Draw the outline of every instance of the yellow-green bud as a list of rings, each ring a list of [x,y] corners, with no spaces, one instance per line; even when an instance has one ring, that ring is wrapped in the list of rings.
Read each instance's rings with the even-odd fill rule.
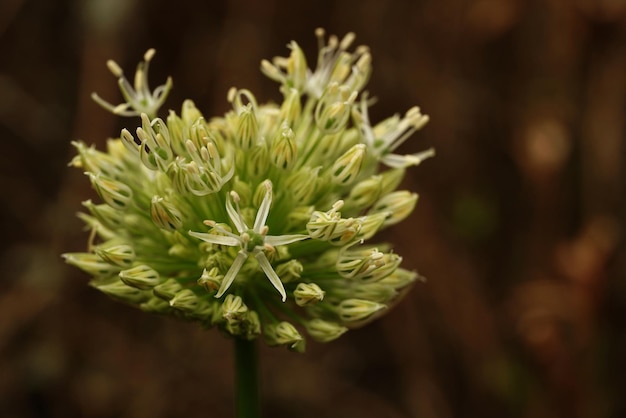
[[[364,216],[358,217],[357,220],[361,223],[361,227],[358,233],[355,238],[355,240],[367,240],[375,235],[380,229],[384,223],[387,218],[388,214],[384,212],[376,214],[371,214]]]
[[[186,124],[190,126],[200,119],[203,119],[203,115],[197,108],[192,100],[187,99],[183,103],[181,111],[181,115],[182,119]]]
[[[383,226],[393,225],[403,220],[408,217],[415,207],[418,198],[417,194],[406,191],[396,191],[381,198],[372,208],[369,213],[373,214],[386,212],[388,214]]]
[[[111,297],[123,302],[131,304],[138,304],[144,302],[150,298],[150,293],[137,288],[129,286],[120,280],[116,280],[111,282],[103,284],[93,282],[92,285],[100,291]]]
[[[278,265],[275,270],[277,274],[280,278],[283,283],[288,283],[293,281],[299,279],[303,269],[302,263],[295,259],[292,259],[284,263]]]
[[[151,202],[150,212],[152,220],[156,226],[164,230],[173,231],[182,227],[183,225],[181,212],[172,204],[164,199],[163,197],[155,195],[152,199]]]
[[[123,215],[121,212],[106,204],[101,204],[97,205],[93,204],[91,200],[87,200],[82,203],[97,220],[106,228],[115,229],[121,226],[123,222]]]
[[[157,297],[152,297],[145,302],[140,304],[139,308],[146,312],[155,313],[165,313],[171,310],[170,304],[167,302]]]
[[[330,171],[330,175],[333,182],[340,185],[347,185],[355,181],[361,169],[362,162],[365,155],[366,147],[364,144],[356,144],[343,154],[333,165]]]
[[[153,293],[158,297],[168,302],[179,292],[183,289],[181,285],[175,278],[171,278],[153,288]]]
[[[314,318],[304,324],[312,338],[321,343],[326,343],[334,340],[338,338],[346,332],[349,329],[335,322],[326,321],[319,318]]]
[[[350,191],[349,197],[346,201],[348,206],[358,209],[363,209],[372,205],[381,196],[383,175],[374,175],[359,182],[352,187]]]
[[[295,135],[291,128],[285,122],[274,139],[271,146],[270,153],[270,157],[272,164],[281,169],[285,170],[291,167],[297,155],[297,151],[295,141],[294,139]]]
[[[295,301],[298,306],[302,306],[313,305],[323,300],[325,293],[317,284],[313,283],[299,283],[294,291],[294,295]]]
[[[357,91],[350,92],[345,88],[341,87],[336,83],[331,83],[325,90],[320,99],[317,103],[314,116],[318,129],[325,134],[330,134],[339,132],[345,128],[350,117],[352,105],[357,96]]]
[[[305,347],[304,343],[304,339],[302,336],[291,323],[282,320],[281,322],[267,325],[264,329],[264,334],[268,345],[284,345],[295,351],[303,352]]]
[[[310,219],[306,226],[309,234],[311,238],[329,242],[334,245],[341,246],[351,242],[360,231],[361,225],[359,220],[351,218],[345,219],[341,218],[341,213],[337,211],[343,207],[343,201],[336,202],[330,210],[326,212],[314,211]]]
[[[191,314],[196,312],[198,309],[200,304],[200,300],[196,294],[190,289],[183,289],[174,295],[174,296],[169,302],[170,306],[177,309]]]
[[[222,314],[223,318],[230,322],[234,321],[236,322],[242,319],[243,315],[248,311],[248,308],[243,301],[241,297],[233,294],[227,294],[222,305]]]
[[[148,290],[153,288],[160,283],[160,278],[158,272],[146,265],[139,265],[130,269],[124,270],[119,273],[120,279],[127,285],[143,290]]]
[[[410,271],[402,268],[398,268],[392,273],[383,279],[379,282],[396,290],[400,290],[406,287],[411,284],[417,280],[426,280],[421,276],[419,276],[416,272]]]
[[[218,267],[213,267],[208,272],[205,268],[201,277],[197,281],[198,285],[203,286],[208,292],[213,293],[217,292],[219,289],[224,277],[224,276],[220,274]]]
[[[108,205],[115,209],[124,210],[128,208],[132,201],[132,190],[125,184],[115,180],[99,175],[91,173],[88,173],[92,186],[103,200]]]
[[[95,277],[107,277],[116,274],[120,271],[120,267],[107,262],[97,255],[89,253],[67,253],[62,255],[64,256],[66,262],[79,268],[85,272]]]
[[[238,124],[234,139],[241,150],[245,151],[249,150],[256,145],[259,138],[259,132],[258,123],[252,105],[248,103],[242,110],[238,117]]]
[[[301,112],[300,95],[299,91],[295,89],[289,89],[285,94],[285,98],[280,110],[279,119],[282,123],[287,125],[287,127],[293,127],[294,123],[299,117]]]
[[[122,268],[127,268],[131,266],[135,258],[135,252],[131,246],[123,244],[116,245],[95,247],[95,253],[106,262],[113,264]]]
[[[367,319],[369,317],[375,313],[387,307],[386,305],[366,300],[352,298],[341,301],[336,308],[336,311],[342,322],[355,322]]]

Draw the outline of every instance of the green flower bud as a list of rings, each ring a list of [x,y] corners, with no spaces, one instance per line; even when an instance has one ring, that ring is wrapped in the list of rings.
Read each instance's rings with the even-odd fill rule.
[[[393,225],[403,220],[408,217],[415,207],[418,198],[417,194],[406,191],[396,191],[381,198],[372,208],[369,213],[373,214],[387,212],[387,218],[383,224],[383,226],[388,226]]]
[[[382,188],[382,175],[374,175],[357,183],[350,189],[349,199],[346,200],[347,205],[361,210],[370,206],[381,196]]]
[[[317,284],[313,283],[299,283],[294,291],[294,295],[295,301],[298,306],[303,306],[312,305],[323,300],[325,293]]]
[[[275,271],[280,278],[283,283],[287,283],[295,281],[299,279],[301,274],[303,270],[303,266],[299,260],[292,259],[288,261],[277,266]]]
[[[279,119],[285,125],[289,128],[293,126],[295,121],[297,121],[301,113],[300,94],[297,89],[289,89],[285,94],[285,99],[282,105],[281,104]]]
[[[341,321],[349,323],[365,320],[375,313],[387,307],[386,305],[366,300],[356,299],[347,299],[340,302],[336,309],[336,311]]]
[[[192,314],[197,311],[200,305],[200,298],[190,289],[183,289],[174,295],[174,297],[169,301],[169,305],[174,308],[183,311],[187,313]]]
[[[182,214],[174,205],[167,201],[162,197],[156,195],[152,197],[150,211],[152,220],[156,226],[162,229],[172,231],[182,228],[183,224],[182,218]]]
[[[72,144],[78,151],[78,155],[74,157],[70,163],[70,165],[95,174],[100,174],[106,177],[114,179],[118,179],[121,177],[124,170],[119,161],[114,159],[108,154],[96,150],[93,146],[87,147],[82,141],[73,141]]]
[[[281,322],[267,325],[264,329],[264,335],[268,345],[284,345],[295,351],[302,352],[305,350],[304,339],[301,335],[291,323],[284,321]]]
[[[258,124],[252,105],[249,104],[243,108],[238,116],[238,124],[236,133],[234,138],[239,148],[244,151],[247,151],[254,147],[259,139],[259,131]]]
[[[127,268],[131,266],[135,258],[135,252],[131,246],[123,244],[117,244],[119,245],[104,246],[96,247],[95,253],[103,260],[109,263],[120,267],[121,268]]]
[[[338,338],[346,332],[348,328],[337,323],[323,320],[318,318],[313,318],[305,323],[306,330],[311,336],[315,340],[322,343],[326,343],[334,340]]]
[[[334,163],[330,171],[330,175],[333,182],[339,185],[347,185],[355,181],[359,174],[365,153],[366,148],[364,144],[357,144],[351,148]]]
[[[164,282],[154,287],[153,290],[154,295],[168,302],[173,298],[174,298],[176,294],[182,290],[181,284],[174,278],[170,278]]]
[[[202,114],[197,108],[192,100],[187,99],[183,103],[181,111],[181,116],[183,121],[189,126],[193,125],[195,123],[200,119],[204,119]]]
[[[357,96],[357,92],[354,91],[350,93],[346,88],[341,87],[336,83],[331,83],[324,92],[321,98],[317,103],[315,111],[315,121],[319,130],[325,134],[331,134],[339,132],[345,128],[350,117],[352,105]]]
[[[328,242],[334,245],[342,246],[350,242],[356,237],[360,230],[362,224],[359,220],[351,218],[345,219],[341,218],[341,213],[337,211],[343,207],[343,201],[336,202],[330,210],[326,212],[314,211],[310,220],[306,226],[308,232],[311,238]]]
[[[127,285],[143,290],[148,290],[153,288],[160,283],[160,278],[158,272],[146,265],[139,265],[130,269],[124,270],[119,273],[120,279]]]
[[[115,229],[120,227],[123,223],[123,213],[120,212],[108,205],[104,204],[97,205],[93,204],[91,200],[87,200],[82,203],[97,220],[106,228],[111,229]]]
[[[242,319],[244,314],[248,311],[248,308],[243,301],[241,297],[231,294],[227,294],[222,305],[222,314],[223,318],[230,322],[236,322]]]
[[[201,277],[197,281],[198,285],[203,286],[208,292],[212,293],[216,293],[219,289],[223,280],[224,276],[219,274],[219,270],[217,267],[213,267],[208,272],[205,268]]]
[[[111,297],[125,303],[134,304],[139,304],[144,302],[150,298],[149,293],[138,288],[129,286],[120,280],[116,280],[108,283],[102,283],[92,282],[92,286]]]
[[[85,253],[67,253],[62,255],[68,264],[76,266],[85,272],[95,277],[107,277],[116,274],[120,271],[120,267],[105,261],[99,256],[95,254]]]
[[[119,210],[125,210],[132,202],[133,192],[126,184],[92,173],[87,173],[90,179],[92,186],[103,200],[107,204],[113,208]]]
[[[400,290],[405,288],[419,279],[426,280],[415,272],[410,271],[402,268],[398,268],[388,276],[383,279],[379,282],[396,290]]]
[[[305,206],[309,204],[315,196],[318,189],[318,178],[321,167],[309,168],[311,167],[302,167],[292,172],[288,177],[286,181],[285,187],[290,193],[293,200],[297,206]]]
[[[145,302],[139,305],[140,309],[146,312],[162,314],[171,311],[171,307],[169,303],[160,298],[156,297],[152,297]]]
[[[288,123],[283,123],[281,129],[272,143],[270,151],[270,158],[273,165],[281,169],[285,170],[290,168],[297,155],[297,151],[294,138],[295,134],[287,124]]]

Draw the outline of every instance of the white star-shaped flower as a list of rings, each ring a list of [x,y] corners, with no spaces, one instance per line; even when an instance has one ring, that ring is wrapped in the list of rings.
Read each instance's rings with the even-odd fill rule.
[[[435,155],[435,150],[431,148],[421,152],[413,154],[403,155],[392,153],[414,133],[419,130],[428,122],[429,118],[427,115],[423,115],[418,107],[414,107],[408,110],[403,118],[396,115],[372,127],[369,120],[368,109],[368,95],[364,93],[361,100],[360,111],[354,114],[357,118],[357,124],[364,142],[377,158],[381,162],[391,168],[404,168],[419,165],[422,161]]]
[[[285,245],[309,238],[308,235],[298,234],[274,236],[267,235],[269,228],[265,225],[269,212],[272,200],[272,182],[267,179],[264,183],[266,191],[256,216],[252,230],[247,225],[239,208],[239,195],[232,190],[226,204],[226,210],[239,235],[233,233],[220,226],[214,221],[204,221],[220,235],[213,233],[202,233],[189,231],[190,235],[209,243],[230,246],[237,246],[241,248],[225,276],[215,297],[219,298],[228,290],[250,254],[254,255],[259,265],[275,288],[281,295],[283,303],[286,299],[286,293],[282,282],[271,265],[264,251],[275,251],[275,246]]]

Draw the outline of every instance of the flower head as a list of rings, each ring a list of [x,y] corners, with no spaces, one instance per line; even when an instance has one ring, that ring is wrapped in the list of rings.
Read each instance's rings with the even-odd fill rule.
[[[407,168],[434,154],[431,149],[414,155],[398,155],[398,148],[429,119],[414,107],[402,118],[394,116],[372,126],[367,111],[372,102],[363,89],[371,73],[371,57],[367,46],[350,50],[355,35],[325,39],[324,31],[318,29],[319,53],[316,66],[310,69],[302,50],[295,41],[289,44],[291,55],[261,62],[261,71],[279,83],[284,99],[281,105],[259,103],[249,90],[232,88],[226,95],[233,108],[222,117],[206,118],[189,99],[183,103],[179,114],[173,111],[163,118],[156,116],[171,87],[171,79],[152,92],[148,87],[148,68],[155,51],[149,50],[138,67],[133,87],[127,80],[119,66],[112,61],[107,64],[117,78],[125,102],[115,107],[94,95],[96,101],[117,115],[139,117],[134,127],[122,130],[118,139],[110,140],[105,152],[75,141],[77,155],[70,164],[84,171],[103,203],[84,202],[87,213],[80,215],[91,231],[87,252],[65,253],[66,261],[90,274],[95,288],[116,299],[149,312],[165,314],[215,327],[236,337],[251,339],[262,336],[269,345],[282,345],[296,351],[304,351],[306,334],[318,341],[328,342],[386,312],[419,276],[399,266],[403,260],[386,243],[370,244],[376,233],[407,218],[415,207],[417,194],[397,189]]]

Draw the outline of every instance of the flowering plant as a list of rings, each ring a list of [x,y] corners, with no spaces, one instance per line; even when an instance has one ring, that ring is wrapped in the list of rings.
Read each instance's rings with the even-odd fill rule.
[[[372,125],[367,112],[373,101],[363,89],[371,74],[371,55],[365,46],[349,52],[355,35],[349,33],[341,40],[318,29],[319,50],[316,67],[310,70],[302,50],[294,41],[289,44],[291,55],[261,62],[261,72],[279,83],[283,104],[260,104],[249,90],[232,88],[227,95],[233,109],[222,117],[205,118],[189,99],[183,103],[180,115],[171,110],[165,118],[156,117],[172,86],[171,79],[153,91],[148,88],[148,68],[155,51],[150,49],[136,70],[134,86],[128,82],[119,66],[110,60],[108,66],[118,80],[125,102],[115,107],[95,94],[93,99],[117,115],[140,117],[140,126],[133,132],[123,129],[120,138],[108,141],[106,153],[78,141],[73,143],[79,153],[70,164],[84,171],[103,203],[83,202],[87,212],[79,215],[91,231],[87,252],[64,254],[66,261],[93,276],[91,285],[112,297],[148,312],[170,315],[220,329],[234,336],[249,340],[262,336],[269,345],[282,345],[299,352],[305,349],[304,331],[318,342],[335,340],[350,328],[370,321],[394,303],[418,275],[399,266],[403,259],[386,244],[369,243],[378,231],[402,221],[413,211],[418,195],[398,188],[407,167],[417,165],[435,153],[432,149],[409,155],[396,154],[396,149],[429,120],[417,107]]]

